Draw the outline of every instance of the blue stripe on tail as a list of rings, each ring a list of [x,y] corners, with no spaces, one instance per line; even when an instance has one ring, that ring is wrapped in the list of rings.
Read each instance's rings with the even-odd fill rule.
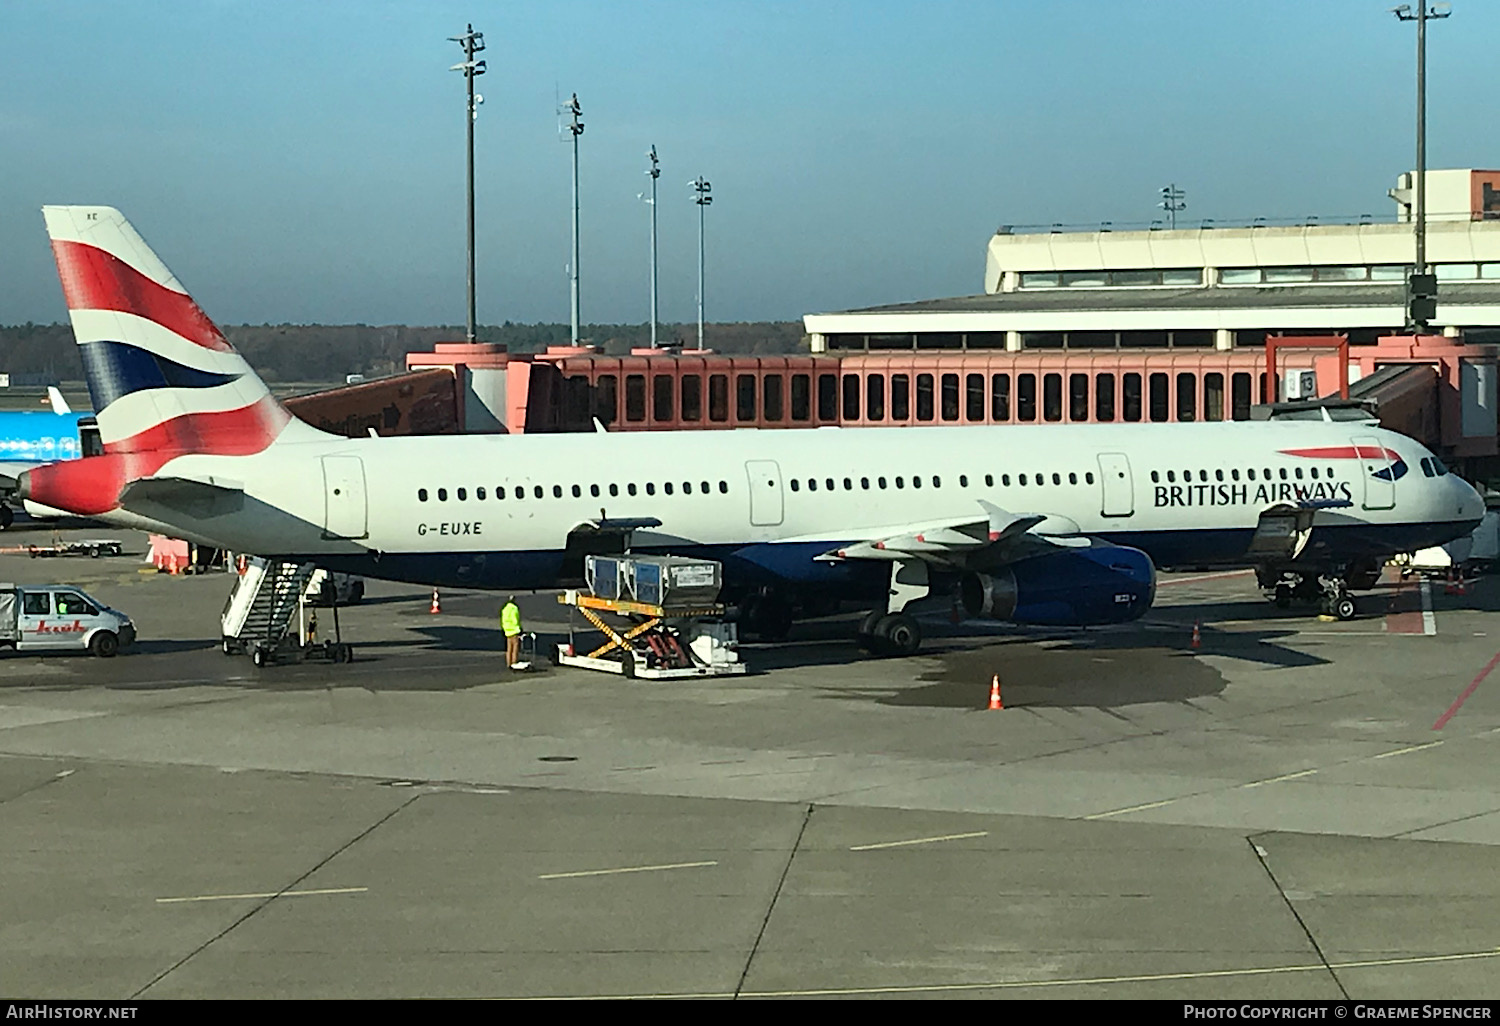
[[[95,410],[101,412],[117,399],[134,392],[155,388],[208,388],[232,382],[243,375],[202,371],[167,359],[136,346],[116,341],[92,341],[80,345],[88,386]]]

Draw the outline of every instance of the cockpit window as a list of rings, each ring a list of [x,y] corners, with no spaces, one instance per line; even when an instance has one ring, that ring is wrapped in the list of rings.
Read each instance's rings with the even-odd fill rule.
[[[1424,457],[1419,461],[1423,475],[1430,478],[1435,476],[1435,472],[1433,469],[1431,459]]]
[[[1437,476],[1443,476],[1449,473],[1449,470],[1438,457],[1434,456],[1430,459]]]

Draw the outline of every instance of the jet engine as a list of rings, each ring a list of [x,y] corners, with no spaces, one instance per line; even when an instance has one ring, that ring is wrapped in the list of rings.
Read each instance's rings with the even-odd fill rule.
[[[1137,619],[1149,609],[1155,596],[1155,569],[1147,553],[1133,548],[1097,543],[1089,547],[1062,549],[1009,564],[996,573],[967,572],[960,581],[961,601],[970,616],[1042,626],[1086,626],[1128,622]]]

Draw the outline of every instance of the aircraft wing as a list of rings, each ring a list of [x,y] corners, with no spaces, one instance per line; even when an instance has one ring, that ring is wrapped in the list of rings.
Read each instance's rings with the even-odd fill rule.
[[[864,538],[815,557],[820,561],[831,562],[860,559],[892,562],[917,559],[927,563],[955,568],[968,568],[1006,564],[1059,547],[1086,547],[1091,543],[1072,519],[1043,513],[1016,514],[980,500],[981,513],[965,518],[881,527],[862,531]]]
[[[120,506],[127,511],[171,523],[175,518],[173,514],[184,514],[197,519],[206,519],[240,511],[244,504],[243,486],[236,482],[218,481],[202,481],[178,477],[153,477],[132,481],[122,489],[119,499]]]

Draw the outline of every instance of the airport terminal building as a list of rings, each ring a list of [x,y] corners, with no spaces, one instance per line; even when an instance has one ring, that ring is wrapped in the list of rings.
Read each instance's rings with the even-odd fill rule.
[[[1000,228],[988,243],[983,294],[805,316],[814,352],[871,352],[885,350],[1230,349],[1262,345],[1269,334],[1347,334],[1353,346],[1401,331],[1404,318],[1404,282],[1414,255],[1410,174],[1389,193],[1398,206],[1396,220],[1380,223],[1272,225],[1263,221],[1242,226],[1116,231],[1107,226],[1084,232]],[[1474,343],[1500,341],[1500,170],[1429,170],[1427,254],[1440,283],[1436,328]]]

